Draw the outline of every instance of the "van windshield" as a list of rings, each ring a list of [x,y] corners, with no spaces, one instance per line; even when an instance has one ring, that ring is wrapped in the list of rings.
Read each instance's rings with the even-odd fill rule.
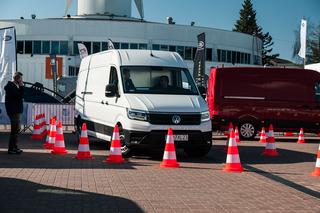
[[[199,95],[195,85],[193,80],[188,70],[181,68],[158,67],[144,66],[122,66],[121,69],[121,75],[123,84],[123,88],[125,93],[132,93],[155,94],[164,94]]]

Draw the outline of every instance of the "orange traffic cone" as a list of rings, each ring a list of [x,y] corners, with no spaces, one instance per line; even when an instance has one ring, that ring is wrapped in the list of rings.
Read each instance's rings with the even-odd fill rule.
[[[243,172],[243,168],[241,165],[240,159],[238,151],[237,144],[235,138],[235,134],[233,130],[231,130],[229,141],[228,151],[227,156],[226,163],[223,169],[223,171],[228,172]]]
[[[50,152],[53,154],[66,154],[67,152],[66,148],[65,150],[65,145],[63,133],[62,125],[61,121],[59,121],[57,127],[56,139],[55,142],[53,150]]]
[[[262,127],[262,130],[261,130],[259,143],[266,143],[267,137],[266,139],[266,134],[265,129],[266,128]]]
[[[305,143],[304,137],[304,133],[303,128],[300,128],[299,136],[298,139],[297,143]]]
[[[50,122],[50,126],[47,136],[46,141],[44,145],[44,148],[49,149],[53,149],[54,147],[56,136],[56,123],[55,119],[51,119]]]
[[[318,149],[317,156],[317,157],[315,169],[310,175],[313,176],[320,176],[320,144]]]
[[[106,161],[108,163],[116,163],[120,164],[125,162],[124,161],[122,157],[121,146],[120,140],[119,131],[118,125],[116,125],[113,132],[112,140],[110,148],[110,152],[109,156]]]
[[[40,131],[41,129],[41,134],[42,138],[46,136],[47,132],[46,124],[45,115],[43,112],[41,115],[40,113],[41,117],[41,121],[40,126],[41,126]]]
[[[269,127],[267,142],[266,143],[266,147],[263,153],[262,154],[262,155],[267,156],[277,156],[279,155],[276,149],[274,135],[273,127],[271,123]]]
[[[87,130],[86,123],[83,123],[81,133],[80,142],[78,148],[77,156],[74,157],[77,159],[91,159],[94,157],[92,157],[90,152],[88,138],[87,134]]]
[[[176,168],[180,167],[179,163],[177,163],[176,156],[174,141],[172,128],[169,128],[166,140],[166,144],[162,162],[160,165],[161,168]]]
[[[41,119],[40,115],[36,115],[35,118],[33,129],[33,132],[31,138],[36,140],[40,140],[42,139],[41,130],[41,122],[40,118]]]
[[[239,131],[238,133],[238,128],[236,125],[235,130],[235,139],[238,144],[240,142]]]

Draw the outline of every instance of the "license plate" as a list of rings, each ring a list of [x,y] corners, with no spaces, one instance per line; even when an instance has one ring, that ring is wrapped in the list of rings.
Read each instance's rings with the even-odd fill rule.
[[[188,141],[188,135],[173,135],[174,141]]]

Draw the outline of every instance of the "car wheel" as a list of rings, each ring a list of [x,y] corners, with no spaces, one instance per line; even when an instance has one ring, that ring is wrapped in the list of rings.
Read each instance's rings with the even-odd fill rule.
[[[126,142],[126,138],[124,132],[124,131],[121,125],[119,125],[119,134],[121,146],[121,151],[123,156],[126,157],[130,157],[132,153],[132,148],[128,146]]]
[[[255,124],[251,122],[244,122],[239,125],[239,135],[241,139],[246,140],[250,140],[254,139],[257,133],[257,128]]]
[[[197,158],[206,156],[209,152],[211,150],[212,144],[208,145],[200,146],[193,147],[190,147],[184,148],[185,153],[190,157],[193,158]]]

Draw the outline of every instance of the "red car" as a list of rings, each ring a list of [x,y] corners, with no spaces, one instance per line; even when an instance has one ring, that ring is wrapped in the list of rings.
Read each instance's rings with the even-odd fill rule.
[[[301,69],[283,68],[243,67],[231,67],[227,68],[211,68],[208,84],[207,96],[207,100],[214,130],[226,131],[230,122],[239,127],[240,137],[244,139],[252,139],[263,126],[267,127],[272,123],[276,131],[293,131],[298,132],[302,126],[306,132],[319,132],[320,116],[320,73],[312,70]]]

